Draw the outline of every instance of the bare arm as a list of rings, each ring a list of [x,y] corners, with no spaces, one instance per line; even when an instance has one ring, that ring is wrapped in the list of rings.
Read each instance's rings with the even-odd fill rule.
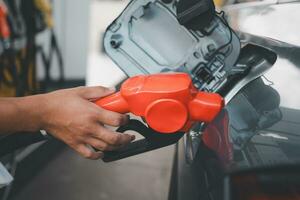
[[[43,107],[42,104],[43,95],[37,95],[35,96],[26,97],[18,98],[0,98],[0,134],[6,134],[18,132],[23,131],[36,131],[42,129],[43,123],[41,118],[44,109],[36,109]]]
[[[83,156],[92,159],[98,159],[103,154],[94,152],[86,146],[89,145],[101,150],[113,150],[132,141],[135,137],[125,134],[119,134],[105,128],[103,124],[114,126],[119,126],[125,124],[128,120],[127,116],[105,110],[95,105],[91,101],[111,94],[114,91],[101,87],[81,87],[77,88],[62,90],[46,94],[19,98],[0,98],[0,134],[7,134],[22,131],[35,131],[43,129],[50,133],[55,137],[63,141]]]

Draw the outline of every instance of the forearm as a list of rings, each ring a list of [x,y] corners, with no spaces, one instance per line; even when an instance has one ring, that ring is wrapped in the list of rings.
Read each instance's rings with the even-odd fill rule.
[[[42,103],[43,95],[37,95],[35,96],[24,97],[18,98],[0,98],[0,134],[6,134],[23,131],[36,131],[42,128],[43,111],[44,109]]]

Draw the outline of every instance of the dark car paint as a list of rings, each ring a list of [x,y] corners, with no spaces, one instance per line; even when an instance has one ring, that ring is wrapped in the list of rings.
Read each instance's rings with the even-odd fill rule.
[[[277,34],[273,32],[260,34],[259,27],[241,27],[238,25],[249,22],[250,17],[257,16],[269,26],[274,26],[273,31],[281,27],[266,17],[269,15],[283,15],[280,21],[284,21],[285,13],[288,6],[292,13],[298,12],[300,3],[290,3],[292,4],[254,6],[235,9],[233,5],[227,12],[232,25],[240,32],[240,37],[243,43],[249,43],[256,44],[273,51],[278,55],[278,59],[272,68],[266,72],[264,76],[250,83],[241,90],[229,103],[222,114],[210,125],[202,136],[202,142],[192,163],[187,163],[185,155],[185,145],[182,139],[177,146],[177,154],[174,162],[173,177],[176,183],[172,183],[170,199],[199,200],[223,199],[223,177],[227,172],[238,171],[246,169],[259,168],[289,164],[297,164],[300,160],[300,110],[300,90],[295,89],[300,85],[300,65],[298,41],[293,42],[292,37],[299,35],[294,26],[299,26],[290,22],[291,30],[295,31],[285,30],[290,34],[284,35]],[[210,143],[204,137],[213,138],[216,134],[220,134],[221,138],[228,138],[225,140],[219,141],[218,145]],[[274,36],[276,39],[282,41],[271,40],[260,36],[270,37]],[[259,35],[259,36],[243,33],[244,30]]]

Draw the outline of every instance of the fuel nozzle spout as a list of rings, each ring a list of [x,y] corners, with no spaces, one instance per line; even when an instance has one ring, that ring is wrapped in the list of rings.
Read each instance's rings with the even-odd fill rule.
[[[195,88],[189,75],[184,73],[175,73],[171,74],[164,74],[144,75],[133,77],[123,83],[120,92],[96,101],[95,103],[105,109],[121,113],[133,113],[133,114],[144,118],[149,126],[157,132],[168,134],[175,133],[179,131],[187,131],[196,121],[209,122],[214,119],[224,106],[224,100],[220,95],[212,93],[200,92]]]

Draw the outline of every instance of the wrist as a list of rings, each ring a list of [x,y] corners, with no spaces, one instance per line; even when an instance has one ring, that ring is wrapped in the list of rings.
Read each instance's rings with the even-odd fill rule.
[[[16,99],[15,104],[17,108],[17,110],[21,119],[19,120],[20,124],[20,129],[22,129],[22,131],[37,131],[43,129],[45,126],[45,122],[44,117],[46,113],[46,109],[44,99],[44,95],[36,95],[32,96],[18,98]]]

